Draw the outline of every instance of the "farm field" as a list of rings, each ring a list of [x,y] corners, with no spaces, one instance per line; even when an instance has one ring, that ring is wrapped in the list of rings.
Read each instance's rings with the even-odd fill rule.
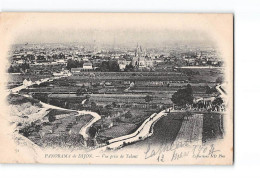
[[[158,121],[154,126],[154,131],[152,136],[145,140],[126,146],[120,150],[126,150],[140,148],[147,148],[148,144],[152,145],[154,151],[158,151],[162,145],[165,146],[169,146],[173,145],[176,140],[178,142],[183,141],[187,141],[191,142],[194,141],[202,143],[214,142],[214,141],[219,139],[223,139],[223,135],[224,131],[223,126],[223,116],[219,114],[189,114],[188,116],[184,113],[174,113],[169,114]]]
[[[223,139],[224,135],[224,115],[222,114],[204,114],[203,117],[203,133],[202,138],[203,142],[210,142],[219,139]]]
[[[138,142],[131,145],[129,145],[123,148],[122,150],[129,150],[137,148],[147,148],[148,145],[151,144],[155,150],[158,148],[163,144],[164,145],[170,145],[174,142],[181,127],[184,116],[184,114],[182,113],[171,113],[166,116],[161,118],[154,126],[154,128],[153,135],[145,140],[141,141]]]
[[[216,79],[223,74],[220,69],[181,69],[180,72],[101,72],[86,73],[82,76],[72,76],[55,80],[30,87],[21,91],[21,93],[30,94],[35,98],[36,103],[40,100],[53,105],[69,109],[80,110],[90,110],[101,114],[102,119],[93,125],[94,134],[91,140],[95,140],[99,144],[105,143],[107,140],[132,133],[137,129],[148,116],[155,112],[161,111],[163,107],[170,107],[172,104],[171,97],[176,91],[185,87],[190,84],[192,88],[194,96],[209,96],[206,92],[206,86],[212,87],[216,85]],[[84,140],[79,132],[84,125],[91,120],[92,116],[76,116],[72,113],[67,114],[61,111],[55,110],[45,111],[42,121],[38,121],[25,125],[24,129],[19,128],[21,134],[25,136],[38,145],[45,147],[51,147],[60,146],[69,148],[73,146],[77,148],[84,147]],[[174,141],[182,125],[185,113],[172,113],[167,116],[159,120],[155,125],[154,135],[147,140],[139,142],[133,145],[143,145],[148,142],[156,143],[163,142],[169,143]],[[207,141],[214,140],[215,134],[219,136],[222,130],[218,127],[224,122],[214,120],[214,122],[211,121],[212,116],[203,116],[203,129],[202,131],[203,141]],[[78,94],[78,89],[85,90],[83,94]],[[148,94],[152,98],[148,101],[145,100]],[[127,112],[131,112],[131,116],[126,117]],[[89,100],[82,104],[83,100],[87,99],[87,95]],[[215,129],[210,130],[207,126],[210,126]],[[129,85],[134,81],[134,86]],[[42,76],[40,78],[47,78]],[[38,78],[31,78],[35,80]]]
[[[36,144],[43,147],[54,147],[56,146],[69,148],[70,147],[83,147],[83,138],[79,134],[81,127],[85,125],[89,121],[92,119],[92,115],[83,115],[77,116],[78,112],[64,111],[53,109],[46,109],[42,107],[38,100],[17,95],[8,95],[8,101],[12,110],[17,112],[11,114],[12,119],[12,123],[16,126],[16,131],[20,134],[26,137]]]
[[[69,148],[79,148],[84,146],[84,141],[82,137],[79,133],[80,129],[88,122],[91,120],[92,116],[88,115],[76,116],[72,114],[70,114],[59,119],[55,119],[54,121],[42,124],[39,130],[28,137],[31,140],[40,146],[50,148],[54,148],[58,146],[60,147]],[[55,118],[58,115],[55,115],[51,117]],[[49,119],[51,116],[50,115],[49,113]]]
[[[132,133],[143,123],[145,119],[155,112],[156,111],[151,110],[133,109],[132,109],[127,112],[128,113],[130,113],[130,116],[125,114],[117,117],[111,118],[109,120],[113,125],[110,127],[102,129],[97,135],[96,139],[102,143],[105,143],[106,141],[120,136],[127,135]],[[94,125],[98,126],[100,122],[100,121]]]

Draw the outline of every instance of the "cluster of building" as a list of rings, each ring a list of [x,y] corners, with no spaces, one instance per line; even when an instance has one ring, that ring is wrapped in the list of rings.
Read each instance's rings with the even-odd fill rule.
[[[221,66],[223,65],[223,61],[222,61],[214,50],[210,51],[203,51],[188,53],[183,54],[182,59],[186,62],[187,66]]]
[[[79,73],[99,70],[100,64],[105,61],[116,61],[119,67],[120,71],[126,71],[126,68],[130,66],[135,71],[141,71],[145,70],[152,71],[156,71],[156,68],[160,68],[160,64],[170,63],[171,66],[174,66],[177,60],[182,61],[182,66],[205,66],[209,65],[214,66],[219,66],[223,65],[221,60],[215,50],[213,49],[201,51],[200,49],[194,50],[189,49],[180,51],[177,49],[172,48],[172,50],[168,49],[160,51],[153,49],[144,49],[141,45],[137,45],[134,49],[126,49],[122,48],[114,49],[107,49],[99,50],[91,47],[87,48],[83,46],[75,45],[49,44],[33,45],[23,44],[25,45],[15,46],[10,54],[11,64],[12,67],[18,66],[19,67],[24,64],[29,64],[29,67],[25,67],[21,68],[20,72],[39,74],[47,74],[60,72],[66,69],[68,61],[71,60],[80,62],[80,65],[72,68],[71,72],[75,74]],[[168,53],[164,52],[168,50]]]

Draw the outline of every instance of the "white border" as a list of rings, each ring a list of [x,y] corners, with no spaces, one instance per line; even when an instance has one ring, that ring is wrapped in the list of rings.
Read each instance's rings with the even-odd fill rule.
[[[260,27],[260,1],[256,0],[249,0],[245,1],[239,0],[182,0],[180,1],[166,0],[76,0],[71,1],[65,0],[36,0],[0,0],[0,11],[45,11],[84,12],[214,12],[223,12],[234,13],[235,17],[235,161],[234,166],[149,166],[146,165],[140,166],[87,165],[23,165],[11,164],[7,165],[0,164],[0,178],[35,178],[39,179],[44,178],[85,178],[114,178],[117,176],[121,178],[139,178],[143,177],[148,178],[221,178],[260,178],[260,151],[259,132],[260,124],[259,109],[260,93],[259,73],[260,61],[259,57]]]

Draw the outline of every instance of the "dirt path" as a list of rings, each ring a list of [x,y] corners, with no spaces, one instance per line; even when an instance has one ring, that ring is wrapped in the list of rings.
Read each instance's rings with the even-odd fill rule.
[[[101,119],[101,116],[98,114],[94,112],[88,111],[82,111],[72,110],[60,107],[45,103],[40,101],[40,105],[41,104],[43,108],[52,109],[62,110],[66,111],[77,112],[79,116],[80,115],[89,115],[93,116],[92,120],[85,125],[81,128],[79,134],[82,135],[85,140],[88,138],[88,134],[87,134],[90,127],[96,122]],[[51,78],[47,78],[45,79],[39,80],[31,83],[27,85],[22,85],[18,87],[8,90],[9,94],[12,93],[19,94],[19,91],[33,85],[34,84],[38,84],[38,85],[44,82],[50,81],[54,80]],[[23,95],[22,96],[27,97],[31,97],[33,96],[27,95]],[[53,78],[56,79],[58,78]]]

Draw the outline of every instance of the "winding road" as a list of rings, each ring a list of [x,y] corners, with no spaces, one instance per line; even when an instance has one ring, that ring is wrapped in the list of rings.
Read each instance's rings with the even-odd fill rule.
[[[173,108],[169,108],[158,113],[153,114],[142,123],[142,124],[134,133],[109,140],[107,145],[100,148],[98,149],[103,149],[107,150],[108,149],[112,150],[121,148],[125,145],[140,141],[145,139],[149,137],[153,134],[153,127],[156,122],[162,117],[166,115],[167,115],[167,111],[169,111]],[[91,121],[90,121],[86,124],[80,129],[79,134],[82,135],[86,141],[89,137],[88,132],[91,126],[96,122],[101,119],[100,115],[94,112],[88,111],[80,111],[67,109],[52,105],[45,103],[40,101],[40,103],[44,108],[62,110],[66,111],[77,112],[79,116],[80,115],[92,115],[93,117]],[[24,84],[20,86],[9,90],[9,94],[12,93],[19,94],[19,91],[35,84],[40,84],[48,81],[52,81],[55,79],[60,78],[62,77],[56,77],[54,78],[48,78],[25,84]],[[21,96],[28,97],[33,97],[25,94]],[[83,104],[86,101],[82,101]]]
[[[109,140],[107,145],[100,147],[97,149],[109,150],[113,150],[118,149],[126,145],[137,142],[141,140],[143,140],[149,137],[153,134],[153,127],[156,122],[162,117],[167,115],[169,113],[167,112],[172,112],[173,108],[169,108],[167,109],[160,111],[162,112],[152,114],[150,117],[145,120],[142,124],[134,133],[116,138]],[[86,124],[80,129],[79,134],[82,135],[86,141],[89,137],[88,132],[91,126],[96,122],[101,119],[100,115],[94,112],[88,111],[83,110],[83,111],[72,110],[59,107],[45,103],[41,102],[39,103],[45,108],[55,109],[69,111],[78,113],[78,115],[92,115],[93,117],[91,121],[90,121]],[[35,84],[40,84],[44,82],[51,81],[58,78],[64,77],[66,76],[60,76],[62,77],[48,78],[37,81],[28,83],[15,88],[9,90],[9,93],[19,93],[19,91]],[[223,90],[222,90],[220,85],[219,85],[215,88],[224,96],[225,94]],[[22,95],[26,97],[30,97],[32,96],[26,95]],[[85,101],[83,99],[82,103],[84,104]]]
[[[83,110],[83,111],[72,110],[64,108],[63,108],[49,104],[45,103],[41,101],[39,102],[44,108],[61,110],[75,112],[79,113],[77,114],[79,115],[89,115],[93,116],[92,120],[83,126],[80,130],[79,134],[82,135],[85,140],[89,139],[88,138],[88,134],[87,134],[90,127],[96,122],[101,119],[101,116],[98,114],[94,112],[88,111]],[[48,81],[52,81],[55,79],[57,79],[63,77],[68,77],[66,76],[61,76],[59,77],[54,77],[42,79],[37,81],[28,83],[8,90],[9,94],[19,94],[19,93],[19,91],[35,84],[40,84]],[[20,94],[21,95],[25,97],[32,97],[32,96],[24,94],[25,95]]]
[[[143,140],[149,137],[153,134],[153,127],[156,122],[162,117],[168,115],[166,114],[172,110],[172,108],[168,108],[158,113],[159,114],[155,113],[153,114],[143,122],[143,123],[134,133],[109,140],[107,145],[101,148],[101,149],[106,150],[115,150],[120,148],[126,145]]]

